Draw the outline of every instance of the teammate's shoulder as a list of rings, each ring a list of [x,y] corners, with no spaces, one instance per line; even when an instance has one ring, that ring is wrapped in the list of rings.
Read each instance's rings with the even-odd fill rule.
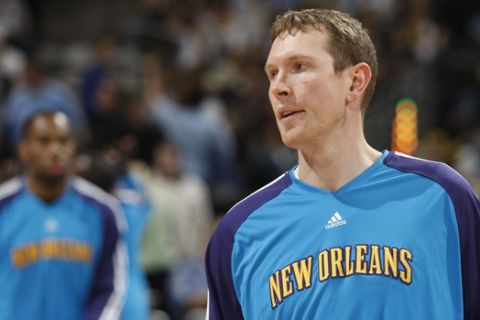
[[[96,185],[80,177],[76,176],[72,178],[72,185],[76,192],[85,197],[92,200],[97,202],[102,203],[109,205],[116,205],[117,201],[114,197]]]
[[[120,203],[116,198],[103,190],[94,184],[80,177],[76,176],[72,178],[72,186],[77,193],[85,199],[97,205],[102,208],[107,208],[102,212],[108,212],[112,213],[119,227],[123,229],[125,224],[125,223]]]
[[[222,219],[217,229],[225,229],[231,232],[235,232],[242,223],[254,212],[263,205],[276,198],[280,193],[291,185],[292,181],[288,172],[286,172],[268,184],[249,195],[234,205],[226,214]]]
[[[386,165],[404,172],[417,174],[432,180],[436,182],[449,192],[463,190],[470,190],[471,188],[469,184],[464,177],[460,175],[457,171],[445,163],[441,162],[428,160],[410,156],[396,152],[390,152],[384,161]]]
[[[4,205],[11,200],[17,195],[20,193],[23,188],[23,180],[19,177],[15,177],[0,184],[0,206]]]

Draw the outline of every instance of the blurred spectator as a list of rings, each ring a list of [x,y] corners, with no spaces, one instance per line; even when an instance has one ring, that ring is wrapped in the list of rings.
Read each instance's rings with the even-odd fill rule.
[[[94,119],[102,113],[101,106],[98,105],[100,101],[98,95],[102,84],[107,76],[108,77],[109,68],[111,68],[111,61],[115,51],[116,45],[115,38],[106,36],[99,39],[95,44],[94,50],[95,52],[93,63],[87,66],[84,72],[82,82],[82,101],[86,114],[89,119]]]
[[[152,172],[144,171],[143,175],[146,187],[151,197],[153,208],[152,215],[145,234],[143,250],[143,261],[149,280],[150,286],[160,294],[157,304],[160,308],[165,309],[172,315],[178,310],[175,306],[168,290],[167,281],[171,268],[180,262],[195,258],[204,250],[205,235],[208,234],[210,225],[213,218],[212,208],[209,198],[207,186],[197,177],[186,174],[180,167],[180,156],[175,147],[167,142],[160,142],[154,150]]]
[[[246,148],[248,148],[246,152],[245,158],[242,163],[245,172],[244,177],[246,183],[249,187],[249,190],[253,189],[255,190],[263,186],[271,180],[271,177],[276,177],[283,173],[295,163],[295,151],[287,148],[282,144],[278,134],[278,129],[273,125],[269,126],[265,126],[258,128],[252,128],[244,138],[246,142]]]
[[[20,75],[24,72],[25,64],[25,57],[23,53],[19,50],[9,44],[2,32],[0,30],[0,102],[6,96],[13,85],[19,81]]]
[[[32,48],[32,45],[29,33],[31,32],[32,22],[32,18],[30,8],[25,1],[19,0],[2,0],[0,3],[0,38],[6,39],[12,43],[28,52],[28,50]]]
[[[125,116],[125,106],[119,88],[113,79],[109,78],[105,78],[101,80],[95,93],[95,114],[90,123],[90,130],[92,138],[90,145],[93,148],[97,149],[119,137],[129,133]]]
[[[458,141],[450,138],[447,131],[443,129],[439,128],[432,128],[425,133],[419,142],[419,146],[415,155],[422,158],[435,161],[439,161],[447,163],[452,163],[453,159],[458,147]]]
[[[125,95],[123,99],[125,102],[123,116],[125,120],[126,130],[127,136],[131,136],[134,149],[131,156],[132,160],[140,161],[144,164],[151,165],[151,157],[155,144],[163,137],[163,133],[153,120],[149,115],[145,104],[142,99],[135,95]]]
[[[480,130],[477,126],[477,128],[469,132],[466,139],[464,143],[458,146],[458,150],[455,156],[453,163],[454,168],[468,180],[472,185],[477,194],[480,194]]]
[[[207,283],[203,254],[198,254],[197,257],[191,257],[174,265],[171,270],[168,287],[171,292],[172,298],[176,303],[178,310],[175,314],[175,319],[194,320],[200,320],[205,318],[205,310],[207,306]]]
[[[173,74],[170,82],[171,92],[166,90],[160,94],[152,107],[152,114],[168,140],[172,143],[181,155],[182,169],[186,174],[198,176],[211,185],[221,182],[224,176],[232,172],[236,149],[229,124],[221,114],[217,113],[213,116],[201,106],[204,95],[200,82],[199,74],[194,72]]]
[[[20,75],[24,72],[25,64],[25,58],[22,52],[10,45],[6,39],[6,35],[0,30],[0,146],[2,146],[0,149],[0,182],[7,180],[17,174],[16,166],[13,157],[14,151],[7,146],[9,145],[6,134],[7,134],[5,117],[6,113],[3,107],[3,102],[14,84],[18,82]]]
[[[172,7],[176,4],[168,0],[139,0],[135,2],[135,8],[129,18],[126,30],[126,34],[130,41],[143,52],[148,52],[154,50],[159,50],[168,55],[172,54],[176,51],[174,38],[169,27],[169,20],[175,12]]]
[[[438,108],[441,112],[439,124],[448,129],[449,133],[459,138],[479,126],[480,116],[479,108],[480,102],[480,57],[478,53],[480,48],[479,32],[480,1],[461,0],[454,4],[447,1],[432,1],[433,10],[437,21],[442,24],[448,37],[445,46],[437,60],[438,80],[440,87],[438,93],[440,97]]]

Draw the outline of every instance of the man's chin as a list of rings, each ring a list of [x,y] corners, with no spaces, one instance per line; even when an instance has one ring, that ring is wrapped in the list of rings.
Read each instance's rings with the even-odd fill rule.
[[[57,172],[53,173],[46,173],[39,176],[40,180],[46,186],[57,186],[63,184],[67,178],[67,173],[65,172]]]
[[[294,149],[298,149],[301,143],[301,139],[299,139],[298,135],[290,134],[282,134],[281,137],[281,139],[284,145],[287,147]]]

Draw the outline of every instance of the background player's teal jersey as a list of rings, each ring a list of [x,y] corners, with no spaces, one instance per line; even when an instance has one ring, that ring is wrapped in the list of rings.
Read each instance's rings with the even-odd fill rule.
[[[22,179],[14,179],[0,187],[0,319],[10,320],[33,319],[116,319],[120,311],[123,298],[125,265],[125,257],[119,237],[118,227],[121,223],[121,215],[118,204],[114,199],[84,180],[72,178],[65,192],[58,199],[49,203],[43,201],[29,190]]]
[[[477,197],[463,178],[446,165],[402,156],[386,151],[371,167],[335,192],[318,189],[297,179],[293,170],[247,198],[232,208],[219,225],[209,244],[206,259],[209,294],[208,319],[351,319],[362,320],[385,319],[480,319],[480,204]]]
[[[149,320],[149,308],[148,285],[142,268],[139,261],[142,237],[151,209],[150,201],[146,198],[143,186],[138,180],[131,175],[126,174],[120,177],[117,181],[114,194],[122,206],[127,224],[127,230],[124,237],[128,255],[128,266],[126,274],[126,280],[127,284],[123,308],[120,319],[125,320]]]

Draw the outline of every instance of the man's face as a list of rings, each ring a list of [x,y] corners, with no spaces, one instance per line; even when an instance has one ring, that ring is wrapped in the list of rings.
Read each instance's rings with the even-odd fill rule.
[[[180,166],[179,168],[180,160],[179,155],[176,149],[171,145],[165,143],[157,146],[154,150],[154,165],[156,169],[157,169],[165,175],[170,177],[179,175],[180,170]]]
[[[346,116],[345,99],[349,84],[345,71],[335,74],[333,57],[326,50],[328,35],[312,28],[305,32],[297,32],[293,35],[289,34],[282,34],[274,40],[267,60],[265,69],[270,82],[269,97],[275,116],[282,140],[286,146],[299,149],[321,143],[330,137],[332,132],[341,128]]]
[[[68,119],[63,113],[56,113],[55,114],[41,115],[35,117],[26,130],[24,137],[19,146],[19,155],[27,170],[27,174],[31,175],[45,183],[50,184],[55,184],[63,181],[70,172],[74,156],[75,146]]]

